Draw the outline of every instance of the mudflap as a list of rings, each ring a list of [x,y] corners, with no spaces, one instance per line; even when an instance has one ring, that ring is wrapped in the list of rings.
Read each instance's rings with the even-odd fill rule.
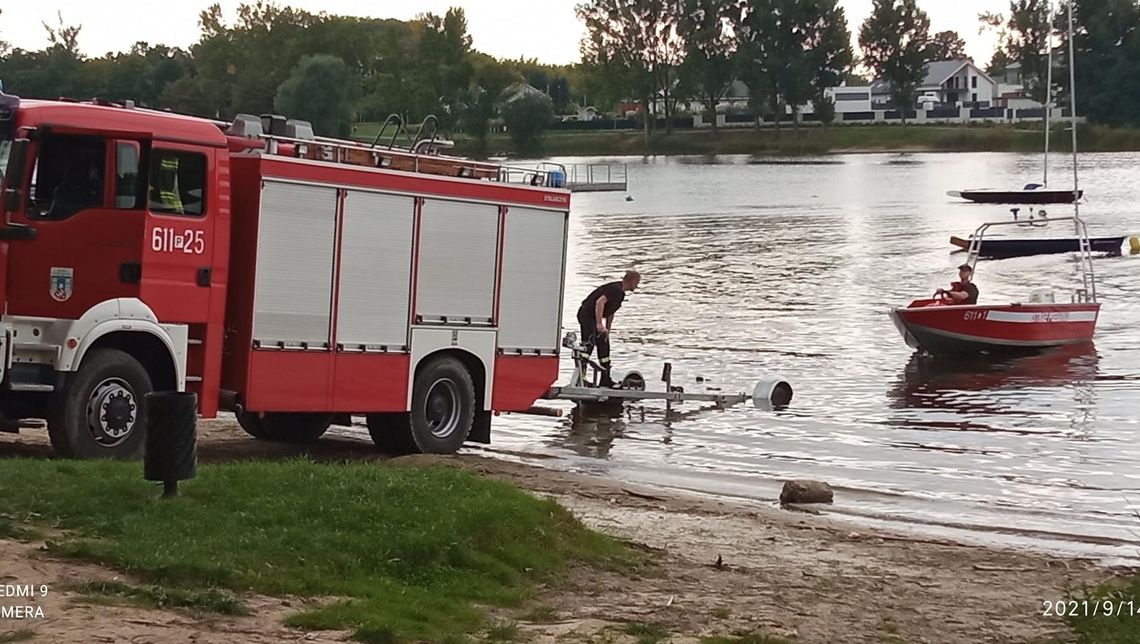
[[[489,411],[476,411],[474,415],[472,426],[467,439],[468,441],[483,444],[490,444],[491,423],[493,414]]]
[[[7,415],[0,413],[0,432],[13,433],[19,433],[20,429],[20,424],[17,422],[10,419]]]

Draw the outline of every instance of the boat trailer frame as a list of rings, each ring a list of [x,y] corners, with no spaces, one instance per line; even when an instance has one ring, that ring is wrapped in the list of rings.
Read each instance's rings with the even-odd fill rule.
[[[665,391],[647,391],[645,378],[637,371],[626,372],[618,381],[621,387],[601,387],[598,383],[599,375],[606,370],[590,358],[591,347],[579,344],[575,333],[571,331],[563,338],[563,346],[570,349],[575,367],[573,377],[568,385],[551,387],[543,397],[550,400],[566,400],[578,403],[609,403],[625,401],[658,400],[665,401],[667,414],[673,403],[690,402],[712,403],[714,409],[722,409],[752,401],[761,409],[784,408],[790,403],[792,392],[790,385],[780,380],[761,380],[752,394],[743,393],[735,394],[689,393],[681,387],[672,385],[672,364],[664,363],[661,379],[665,384]]]

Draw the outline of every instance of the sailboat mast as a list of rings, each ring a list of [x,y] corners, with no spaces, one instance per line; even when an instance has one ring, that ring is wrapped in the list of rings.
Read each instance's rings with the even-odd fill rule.
[[[1047,70],[1046,99],[1044,108],[1045,142],[1043,169],[1043,187],[1048,188],[1048,165],[1050,145],[1052,92],[1052,70],[1053,66],[1052,57],[1053,50],[1052,43],[1052,23],[1051,0],[1046,0],[1046,37],[1047,59]]]
[[[1075,73],[1075,56],[1074,51],[1075,47],[1073,21],[1073,0],[1069,0],[1068,5],[1069,70],[1070,92],[1070,116],[1072,135],[1073,173],[1073,193],[1075,213],[1079,216],[1079,192],[1077,159],[1077,129]]]

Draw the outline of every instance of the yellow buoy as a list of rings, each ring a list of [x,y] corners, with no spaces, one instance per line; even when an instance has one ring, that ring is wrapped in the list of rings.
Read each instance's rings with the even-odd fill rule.
[[[1134,236],[1130,238],[1130,246],[1132,254],[1140,254],[1140,237]]]

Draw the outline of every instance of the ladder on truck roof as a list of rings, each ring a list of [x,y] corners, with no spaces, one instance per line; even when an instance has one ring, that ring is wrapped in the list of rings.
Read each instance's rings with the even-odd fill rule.
[[[527,185],[548,188],[566,188],[566,170],[561,164],[543,163],[535,168],[514,167],[443,154],[440,152],[455,147],[452,141],[438,138],[434,126],[430,138],[422,135],[427,122],[438,123],[433,116],[425,119],[409,147],[395,147],[395,140],[402,126],[400,122],[387,147],[379,145],[379,139],[394,115],[390,116],[372,144],[346,139],[316,136],[309,122],[276,115],[262,115],[238,114],[232,122],[214,121],[230,137],[263,142],[266,153],[312,160],[435,175]]]

